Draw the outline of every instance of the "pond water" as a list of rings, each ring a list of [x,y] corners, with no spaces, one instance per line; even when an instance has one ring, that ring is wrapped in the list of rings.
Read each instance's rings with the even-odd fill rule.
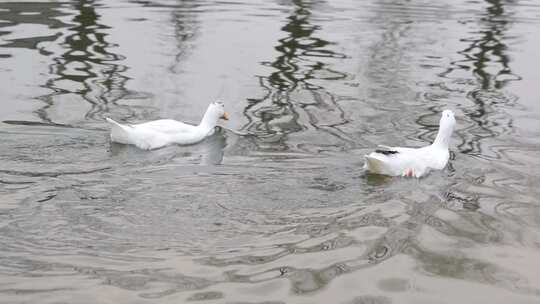
[[[420,0],[314,0],[226,1],[83,0],[77,1],[2,1],[0,5],[0,303],[442,303],[540,303],[540,103],[538,98],[540,5],[535,0],[434,1]],[[209,102],[223,100],[231,117],[216,134],[197,145],[147,151],[110,143],[105,116],[128,124],[167,117],[197,124]],[[421,179],[390,178],[366,174],[362,169],[363,156],[378,144],[422,146],[435,139],[441,110],[453,109],[457,120],[448,167]]]

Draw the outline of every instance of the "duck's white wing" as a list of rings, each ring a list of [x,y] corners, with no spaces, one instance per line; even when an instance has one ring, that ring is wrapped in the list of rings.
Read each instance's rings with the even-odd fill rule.
[[[112,141],[124,144],[132,144],[144,150],[147,150],[159,148],[167,144],[170,140],[168,135],[164,133],[156,131],[150,128],[142,128],[130,125],[123,125],[109,118],[105,118],[111,125],[111,132],[110,136]]]
[[[379,145],[375,151],[365,156],[366,161],[364,168],[373,173],[396,176],[409,176],[420,177],[429,171],[428,164],[426,161],[426,154],[425,148],[415,148],[395,147],[383,146]]]
[[[167,134],[173,134],[177,135],[180,133],[184,133],[193,132],[196,130],[196,126],[191,125],[174,120],[170,119],[160,119],[162,120],[157,120],[135,125],[133,127],[137,129],[144,129]]]

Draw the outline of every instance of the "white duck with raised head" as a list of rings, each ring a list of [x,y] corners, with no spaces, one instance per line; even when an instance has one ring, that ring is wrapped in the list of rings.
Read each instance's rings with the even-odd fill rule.
[[[212,135],[219,119],[223,119],[228,120],[228,115],[224,108],[224,103],[217,101],[209,105],[201,121],[198,125],[192,125],[170,119],[162,119],[133,125],[127,124],[121,124],[109,118],[105,118],[111,125],[111,134],[110,132],[111,141],[123,144],[132,144],[143,150],[148,150],[160,148],[171,144],[188,145],[198,143],[208,136]]]
[[[452,110],[443,110],[440,121],[438,133],[434,142],[430,145],[425,147],[417,148],[378,146],[378,149],[368,155],[365,155],[365,160],[364,169],[372,173],[394,176],[406,176],[419,178],[425,175],[431,170],[440,170],[445,167],[449,159],[449,143],[456,122]]]

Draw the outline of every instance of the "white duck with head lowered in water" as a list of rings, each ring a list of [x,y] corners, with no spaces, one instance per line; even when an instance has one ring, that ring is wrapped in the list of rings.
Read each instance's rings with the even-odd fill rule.
[[[445,167],[449,159],[449,143],[456,122],[452,111],[448,110],[443,110],[440,121],[438,133],[434,142],[429,146],[418,148],[390,147],[386,146],[378,146],[378,149],[368,155],[365,155],[365,160],[364,169],[372,173],[394,176],[422,177],[431,170],[440,170]]]
[[[228,120],[228,115],[224,109],[224,103],[217,101],[209,105],[201,121],[198,125],[192,125],[170,119],[162,119],[134,125],[125,124],[121,124],[109,118],[105,118],[111,125],[111,141],[124,144],[131,144],[136,146],[141,149],[148,150],[160,148],[171,144],[188,145],[198,143],[208,136],[212,135],[219,119],[223,119]]]

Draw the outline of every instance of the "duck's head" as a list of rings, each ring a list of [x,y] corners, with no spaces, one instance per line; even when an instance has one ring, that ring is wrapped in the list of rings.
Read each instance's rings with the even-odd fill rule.
[[[443,127],[450,127],[452,130],[456,122],[454,115],[454,113],[450,110],[447,109],[442,112],[442,115],[440,121],[440,126]]]
[[[219,119],[229,120],[229,115],[225,110],[224,103],[220,101],[215,101],[209,105],[207,112],[213,116],[216,117],[216,121]]]

